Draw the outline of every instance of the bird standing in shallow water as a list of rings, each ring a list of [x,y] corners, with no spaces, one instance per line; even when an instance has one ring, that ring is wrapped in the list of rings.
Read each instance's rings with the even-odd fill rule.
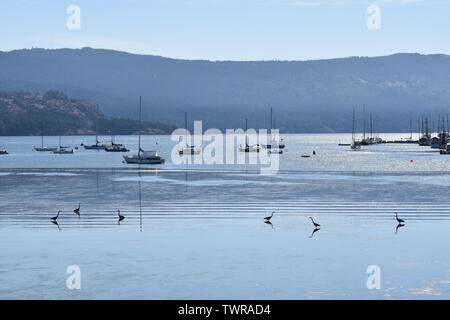
[[[312,217],[309,217],[311,220],[313,224],[316,228],[320,228],[321,226],[321,225],[315,222],[314,221]]]
[[[122,215],[121,214],[119,209],[117,213],[118,214],[119,220],[119,222],[125,219],[126,218]]]
[[[272,218],[274,214],[274,212],[272,212],[271,216],[268,216],[263,219],[268,222],[272,219]]]
[[[78,215],[80,215],[80,202],[77,209],[76,207],[76,209],[74,210],[72,211]]]
[[[396,211],[395,213],[397,222],[400,224],[406,223],[405,222],[405,220],[398,218],[398,215]]]
[[[56,216],[52,217],[51,218],[52,221],[55,222],[56,222],[60,214],[61,210],[59,210]]]

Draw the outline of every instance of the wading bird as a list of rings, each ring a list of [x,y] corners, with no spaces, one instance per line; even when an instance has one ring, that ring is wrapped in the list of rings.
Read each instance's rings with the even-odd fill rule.
[[[117,213],[119,218],[119,222],[125,219],[125,216],[121,215],[120,210],[118,210]]]
[[[406,223],[405,222],[405,220],[398,218],[398,215],[396,211],[395,213],[397,222],[400,224]]]
[[[272,218],[274,214],[274,211],[273,213],[272,211],[271,216],[268,216],[263,219],[266,221],[270,221]]]
[[[75,214],[80,215],[80,202],[77,209],[76,207],[75,211],[74,209],[73,211]]]
[[[61,212],[61,210],[59,210],[56,216],[52,217],[51,218],[52,221],[55,222],[56,222]]]
[[[312,217],[309,217],[311,220],[313,224],[316,228],[320,228],[321,226],[321,225],[315,222],[314,221]]]

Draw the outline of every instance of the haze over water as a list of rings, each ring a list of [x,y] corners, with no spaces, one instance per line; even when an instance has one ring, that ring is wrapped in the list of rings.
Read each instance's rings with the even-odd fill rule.
[[[424,146],[387,144],[368,146],[359,152],[352,152],[349,147],[339,147],[337,142],[350,142],[350,134],[283,135],[287,151],[280,156],[280,172],[274,175],[261,175],[257,166],[243,165],[175,165],[169,160],[172,143],[169,136],[148,136],[143,138],[144,149],[154,149],[156,141],[167,162],[160,166],[132,166],[122,163],[122,154],[80,150],[71,155],[56,155],[31,151],[34,145],[40,145],[40,137],[0,137],[0,145],[11,154],[0,157],[0,226],[2,258],[0,262],[0,298],[91,299],[333,299],[405,299],[450,298],[450,253],[445,248],[449,241],[450,211],[450,158]],[[66,289],[67,266],[76,264],[82,269],[81,291]],[[377,264],[381,271],[381,290],[368,290],[366,268]],[[96,138],[92,137],[63,137],[63,145],[93,144]],[[123,143],[135,153],[137,149],[137,137],[117,135],[116,142]],[[383,139],[407,138],[408,134],[380,134]],[[314,234],[310,215],[323,226]],[[56,226],[49,221],[58,210],[63,210]],[[262,219],[274,211],[273,225],[265,224]],[[394,212],[407,222],[398,230]],[[57,146],[58,137],[48,137],[45,145]],[[118,225],[117,208],[127,218]],[[80,218],[71,211],[81,204]]]

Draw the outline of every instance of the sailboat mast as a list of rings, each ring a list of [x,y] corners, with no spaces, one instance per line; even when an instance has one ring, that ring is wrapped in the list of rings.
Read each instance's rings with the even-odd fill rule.
[[[141,121],[141,112],[142,106],[141,104],[142,100],[141,96],[139,96],[139,122],[140,126],[142,124]],[[138,154],[140,157],[141,149],[141,136],[139,131],[138,144]]]
[[[410,119],[410,138],[408,139],[412,139],[413,133],[412,123],[412,119]]]
[[[187,112],[185,112],[185,125],[186,133],[185,131],[186,135],[186,146],[188,146],[187,140],[188,138],[188,131],[187,116]]]
[[[352,141],[354,144],[355,140],[355,108],[353,108],[353,112],[352,125]]]
[[[273,110],[271,106],[270,111],[270,128],[269,128],[272,133],[273,125]]]
[[[245,118],[245,143],[247,148],[248,144],[248,140],[247,133],[248,124],[248,120],[249,119]]]
[[[365,110],[365,106],[363,106],[363,140],[365,140],[366,128],[366,123]]]

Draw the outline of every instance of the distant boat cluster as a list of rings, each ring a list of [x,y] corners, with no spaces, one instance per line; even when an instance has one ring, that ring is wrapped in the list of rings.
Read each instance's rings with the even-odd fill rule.
[[[350,146],[352,150],[356,151],[361,150],[361,147],[370,145],[391,143],[412,144],[417,144],[420,146],[428,146],[434,149],[440,149],[440,154],[450,154],[450,146],[449,141],[450,137],[448,116],[444,117],[438,117],[436,134],[433,134],[430,128],[431,120],[427,117],[420,118],[418,122],[419,134],[418,140],[413,139],[412,121],[410,121],[410,137],[402,139],[390,141],[381,139],[374,131],[374,122],[371,114],[370,113],[368,124],[369,122],[369,130],[367,130],[367,120],[364,113],[362,138],[360,140],[356,139],[355,126],[355,111],[353,108],[352,140],[352,143],[339,143],[338,146]]]
[[[352,132],[352,144],[338,144],[342,146],[345,145],[345,146],[350,145],[351,149],[355,151],[361,150],[361,146],[365,146],[383,143],[383,141],[374,130],[374,120],[371,112],[369,115],[369,120],[367,121],[364,108],[363,115],[363,134],[361,140],[356,140],[355,129],[355,109],[353,109]],[[369,127],[367,131],[367,122]]]
[[[430,128],[430,120],[426,117],[421,119],[420,132],[420,137],[417,143],[421,146],[428,146],[434,149],[439,149],[441,154],[450,154],[449,135],[449,125],[448,116],[444,117],[439,117],[437,125],[437,131],[435,135],[432,134]]]
[[[238,149],[241,152],[249,153],[254,152],[258,153],[266,149],[269,154],[282,154],[285,148],[285,144],[282,138],[276,139],[273,136],[269,144],[259,144],[249,145],[248,137],[246,133],[245,140],[245,146],[240,145]],[[277,128],[274,120],[272,107],[270,109],[270,130],[272,131],[273,128]],[[245,119],[245,131],[247,134],[248,126],[248,119]]]

